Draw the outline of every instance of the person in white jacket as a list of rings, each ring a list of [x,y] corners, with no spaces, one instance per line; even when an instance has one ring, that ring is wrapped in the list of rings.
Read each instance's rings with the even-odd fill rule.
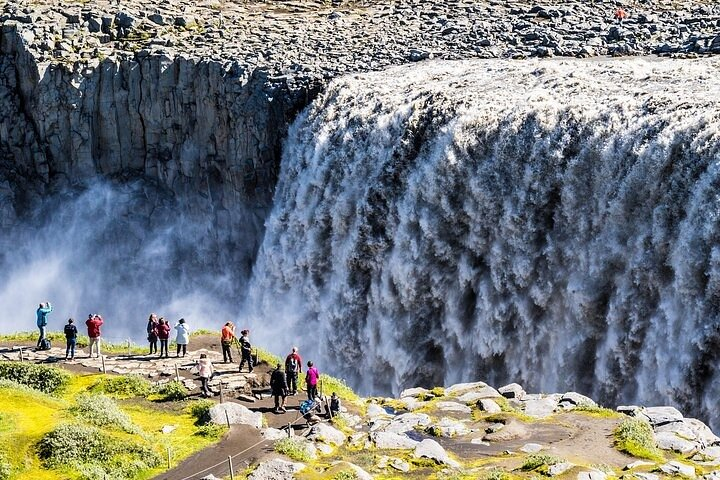
[[[211,397],[214,393],[210,389],[208,385],[209,379],[213,376],[214,372],[214,367],[211,361],[207,357],[206,353],[202,353],[196,365],[198,369],[198,373],[200,377],[201,381],[201,391],[203,397]]]
[[[185,321],[184,318],[181,318],[178,323],[175,327],[177,333],[176,340],[177,349],[176,356],[179,357],[182,349],[182,356],[185,357],[187,352],[187,346],[189,342],[190,330]]]

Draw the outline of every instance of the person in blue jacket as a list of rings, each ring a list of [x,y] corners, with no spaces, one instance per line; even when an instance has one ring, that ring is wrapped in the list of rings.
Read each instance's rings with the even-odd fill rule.
[[[38,349],[40,347],[41,343],[45,338],[46,329],[47,323],[47,317],[50,312],[52,312],[52,307],[49,301],[44,303],[40,303],[38,308],[36,312],[37,320],[37,326],[39,329],[39,336],[37,344]]]

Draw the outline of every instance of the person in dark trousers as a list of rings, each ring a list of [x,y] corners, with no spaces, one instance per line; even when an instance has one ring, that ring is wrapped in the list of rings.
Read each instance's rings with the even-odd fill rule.
[[[67,323],[64,328],[64,334],[66,338],[66,351],[65,360],[73,360],[74,358],[77,335],[77,329],[72,318],[69,318]]]
[[[169,357],[168,350],[168,341],[171,329],[171,328],[167,321],[162,317],[159,319],[158,330],[158,337],[160,341],[160,353],[159,357],[163,357],[163,353],[166,358]]]
[[[157,330],[158,324],[158,318],[156,313],[150,314],[146,328],[147,332],[147,339],[149,343],[149,354],[157,353],[158,334]]]
[[[312,361],[308,361],[307,365],[308,369],[306,375],[306,380],[308,399],[314,401],[318,396],[318,391],[317,386],[319,379],[320,373],[314,365]]]
[[[241,330],[241,336],[239,340],[241,351],[242,358],[239,367],[239,371],[242,371],[243,365],[247,362],[249,368],[249,372],[253,371],[252,351],[252,347],[249,340],[249,330]]]
[[[221,343],[223,355],[223,363],[233,362],[231,347],[235,339],[234,328],[234,324],[231,322],[227,322],[224,326],[221,331]]]
[[[282,413],[286,412],[285,406],[285,402],[287,391],[287,387],[285,374],[280,363],[278,363],[271,375],[270,384],[275,406],[274,413]]]
[[[38,308],[36,312],[36,323],[39,330],[39,337],[37,343],[37,347],[40,348],[42,342],[45,338],[47,322],[47,317],[50,312],[52,312],[52,307],[49,301],[44,303],[40,303]]]
[[[206,354],[202,353],[196,365],[198,369],[198,373],[200,377],[201,381],[201,391],[203,397],[209,397],[213,395],[213,393],[210,389],[208,384],[214,373],[214,368],[212,362],[208,359]]]
[[[291,353],[286,357],[285,366],[286,378],[289,392],[287,393],[290,395],[297,395],[297,382],[299,374],[302,373],[302,360],[298,353],[298,347],[293,347]]]
[[[337,392],[333,392],[330,399],[330,405],[329,405],[331,416],[334,417],[338,414],[340,413],[340,411],[341,405],[340,400],[336,393]]]
[[[177,349],[176,356],[179,357],[182,351],[182,356],[185,357],[187,353],[187,346],[189,342],[190,334],[190,330],[184,318],[181,318],[178,323],[175,327],[177,333],[176,340],[176,345]]]

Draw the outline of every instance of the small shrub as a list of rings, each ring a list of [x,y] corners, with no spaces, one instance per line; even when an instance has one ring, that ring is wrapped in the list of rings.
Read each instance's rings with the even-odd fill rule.
[[[209,410],[217,404],[211,400],[204,399],[202,400],[194,401],[188,408],[189,413],[196,419],[196,425],[204,424],[208,422],[210,418]]]
[[[66,386],[71,377],[68,373],[58,368],[23,362],[2,362],[0,365],[0,379],[6,379],[29,387],[42,392],[50,394],[60,393],[62,389]]]
[[[613,410],[596,405],[588,404],[584,403],[580,403],[574,407],[571,411],[576,412],[580,412],[587,413],[593,416],[604,418],[616,418],[622,415]]]
[[[58,427],[45,435],[37,445],[38,455],[46,468],[67,467],[80,473],[82,479],[92,480],[100,478],[109,478],[120,480],[135,478],[140,471],[159,466],[161,458],[148,446],[132,440],[122,440],[107,434],[95,427],[72,424],[66,424]]]
[[[11,466],[4,455],[0,453],[0,480],[7,480],[11,478],[11,470],[12,472]]]
[[[139,433],[138,427],[133,424],[129,416],[119,408],[117,404],[110,398],[103,395],[79,395],[76,399],[76,405],[70,408],[71,413],[91,424],[97,426],[109,426],[119,428],[128,433]]]
[[[511,475],[499,468],[494,468],[484,473],[480,478],[483,480],[511,480]]]
[[[655,461],[662,461],[663,457],[656,445],[654,435],[652,428],[648,422],[637,418],[628,418],[621,423],[614,431],[615,441],[615,445],[618,450],[639,458],[643,458]]]
[[[530,454],[527,458],[521,467],[521,470],[528,471],[535,470],[541,467],[546,467],[560,463],[561,460],[558,458],[550,455],[544,454]]]
[[[358,480],[358,476],[356,472],[351,470],[345,470],[339,472],[332,477],[332,480]]]
[[[199,426],[197,430],[194,434],[195,435],[208,438],[219,438],[227,432],[227,427],[224,425],[210,423]]]
[[[187,397],[188,391],[183,384],[184,383],[174,380],[159,386],[158,392],[163,398],[163,400],[172,401],[177,401],[182,400]]]
[[[308,462],[313,459],[307,450],[304,442],[294,438],[284,438],[275,442],[274,450],[279,453],[285,455],[294,460],[304,462]]]
[[[106,377],[100,380],[89,389],[94,392],[103,392],[117,398],[145,397],[152,393],[152,385],[148,380],[138,375],[124,375],[120,376]]]

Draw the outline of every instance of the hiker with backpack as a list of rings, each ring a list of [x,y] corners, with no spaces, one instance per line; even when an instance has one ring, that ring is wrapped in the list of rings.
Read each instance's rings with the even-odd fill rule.
[[[297,395],[297,382],[299,374],[302,373],[302,360],[298,353],[298,347],[293,347],[291,353],[286,357],[285,364],[286,377],[289,395]]]
[[[170,334],[171,327],[164,317],[160,317],[157,329],[158,334],[158,338],[160,342],[160,353],[159,357],[162,358],[164,353],[165,358],[169,357],[168,350],[168,341]]]
[[[270,380],[270,384],[275,406],[274,413],[282,413],[286,412],[285,406],[285,402],[287,391],[287,387],[285,374],[282,370],[282,365],[278,363],[272,373]]]
[[[177,349],[176,353],[176,357],[179,357],[182,349],[182,356],[185,357],[187,352],[187,346],[189,342],[190,330],[186,323],[184,318],[181,318],[178,323],[175,327],[177,333],[176,340]]]
[[[66,338],[66,351],[65,360],[73,360],[74,358],[77,335],[77,329],[72,318],[69,318],[67,323],[64,328],[64,334]]]
[[[308,369],[306,375],[306,383],[307,387],[308,399],[314,401],[318,397],[318,393],[317,386],[319,379],[320,375],[318,369],[314,365],[312,361],[307,362]]]
[[[49,346],[46,348],[45,333],[46,335],[47,318],[48,314],[53,310],[49,301],[44,303],[40,303],[38,308],[36,312],[36,323],[39,330],[39,337],[37,343],[37,348],[40,349],[49,349]]]
[[[224,326],[221,331],[221,344],[223,355],[223,363],[233,362],[231,347],[235,339],[234,329],[235,327],[232,322],[227,322]]]
[[[214,367],[211,361],[207,358],[207,354],[201,353],[199,359],[196,364],[201,381],[201,388],[202,396],[206,398],[215,395],[209,387],[209,381],[212,377],[214,373]]]
[[[158,318],[155,313],[151,313],[148,319],[148,322],[146,327],[147,335],[147,339],[149,343],[149,354],[157,353],[158,331],[157,332],[158,322]]]
[[[101,327],[104,322],[102,318],[99,314],[89,314],[86,324],[88,332],[89,342],[89,358],[92,357],[93,346],[96,346],[97,358],[101,356],[100,347]]]
[[[239,340],[240,347],[242,356],[241,361],[239,365],[239,371],[241,372],[244,365],[247,361],[249,369],[249,374],[253,371],[252,348],[251,344],[249,340],[249,330],[246,329],[241,331],[241,336]]]
[[[331,396],[330,401],[329,408],[331,417],[334,417],[340,413],[341,407],[341,403],[339,398],[336,393],[337,392],[333,392]]]

